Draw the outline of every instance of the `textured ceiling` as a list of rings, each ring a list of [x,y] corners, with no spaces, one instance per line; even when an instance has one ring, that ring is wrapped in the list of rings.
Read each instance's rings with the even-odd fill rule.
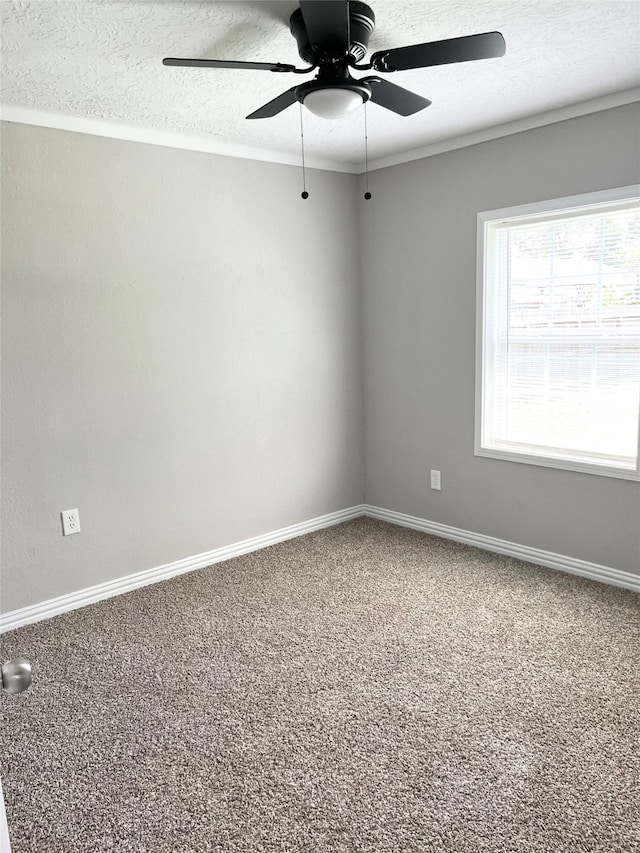
[[[287,21],[297,2],[177,2],[158,0],[86,0],[82,2],[1,2],[2,12],[2,104],[195,136],[297,156],[300,149],[300,115],[297,104],[271,120],[246,121],[244,116],[292,85],[310,78],[251,71],[163,67],[163,56],[276,61],[301,65]],[[369,48],[373,50],[499,29],[505,37],[508,51],[504,58],[396,73],[386,78],[433,100],[432,107],[405,119],[371,104],[368,110],[369,160],[374,160],[632,88],[640,85],[640,4],[633,0],[430,0],[423,2],[371,2],[378,21]],[[337,123],[319,119],[304,111],[306,154],[352,165],[363,162],[363,110]]]

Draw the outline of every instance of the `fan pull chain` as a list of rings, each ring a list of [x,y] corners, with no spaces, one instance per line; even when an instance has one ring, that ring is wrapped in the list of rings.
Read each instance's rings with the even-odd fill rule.
[[[306,200],[309,196],[309,194],[306,189],[305,161],[304,146],[303,116],[302,103],[299,104],[300,112],[300,124],[301,146],[302,165],[303,187],[303,191],[301,194],[301,198]]]
[[[367,117],[367,103],[365,102],[363,106],[364,112],[364,125],[365,147],[365,173],[366,191],[364,194],[364,198],[369,201],[372,197],[372,193],[369,190],[368,154],[368,140]]]

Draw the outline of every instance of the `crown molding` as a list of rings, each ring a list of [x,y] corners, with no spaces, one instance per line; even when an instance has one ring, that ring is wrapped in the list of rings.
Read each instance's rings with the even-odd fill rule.
[[[300,157],[282,152],[224,142],[208,137],[203,137],[134,126],[108,120],[87,118],[59,113],[47,112],[26,107],[7,105],[0,105],[0,119],[6,121],[147,144],[278,164],[300,166]],[[359,165],[346,163],[321,158],[305,157],[305,168],[355,174],[360,171]]]
[[[385,168],[451,151],[548,125],[640,101],[640,86],[608,95],[541,113],[453,138],[444,140],[413,150],[369,161],[369,171]],[[357,172],[361,173],[365,170],[361,165]]]
[[[282,152],[223,142],[212,138],[195,136],[134,126],[107,120],[86,118],[59,113],[47,112],[26,107],[0,105],[0,118],[5,121],[39,126],[129,141],[286,165],[301,166],[299,157]],[[416,149],[369,161],[368,168],[370,172],[504,137],[525,131],[640,101],[640,86],[619,92],[526,117],[517,120],[437,142]],[[307,158],[305,164],[307,168],[353,174],[364,174],[365,163],[349,163],[321,158]]]

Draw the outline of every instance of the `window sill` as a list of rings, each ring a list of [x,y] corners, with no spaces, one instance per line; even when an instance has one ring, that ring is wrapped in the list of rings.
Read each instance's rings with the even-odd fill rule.
[[[474,451],[475,456],[490,458],[500,460],[563,470],[634,481],[640,481],[640,471],[626,468],[622,468],[599,464],[532,454],[506,451],[490,448],[476,447]]]

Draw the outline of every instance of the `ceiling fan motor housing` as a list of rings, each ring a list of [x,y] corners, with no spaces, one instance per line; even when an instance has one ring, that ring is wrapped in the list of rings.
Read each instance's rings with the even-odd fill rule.
[[[349,2],[348,6],[350,43],[348,54],[357,62],[361,61],[367,53],[369,39],[375,28],[375,16],[373,10],[363,2]],[[290,16],[290,30],[296,40],[300,57],[306,62],[313,65],[321,65],[325,62],[331,62],[344,57],[339,47],[335,52],[331,50],[330,44],[323,45],[321,49],[311,43],[305,25],[302,10],[298,9]]]

